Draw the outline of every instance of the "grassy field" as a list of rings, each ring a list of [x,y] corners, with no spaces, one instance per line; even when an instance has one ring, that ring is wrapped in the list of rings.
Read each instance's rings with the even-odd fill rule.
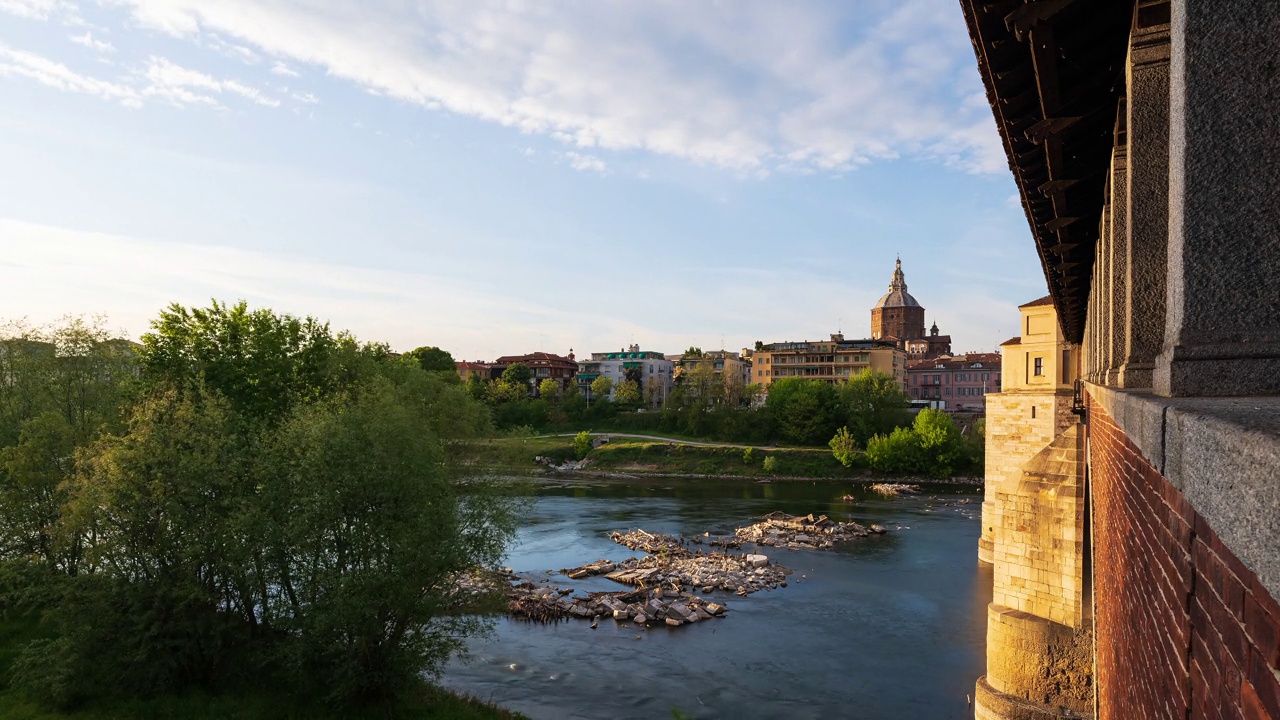
[[[665,473],[748,477],[799,476],[814,478],[850,478],[862,476],[866,469],[858,464],[847,468],[834,458],[829,449],[805,448],[753,449],[748,458],[743,448],[690,446],[671,443],[617,439],[592,451],[589,470],[634,473]],[[766,458],[773,458],[771,469],[766,469]]]
[[[524,717],[481,701],[447,692],[425,682],[405,701],[394,707],[380,707],[359,711],[346,710],[338,711],[318,706],[281,694],[264,693],[251,695],[219,696],[191,693],[178,696],[104,700],[71,710],[55,710],[33,702],[9,685],[9,669],[24,645],[40,635],[33,623],[0,622],[0,718],[8,720],[338,720],[517,720]]]
[[[647,474],[707,475],[748,477],[799,476],[815,478],[856,478],[866,474],[865,463],[858,463],[846,469],[827,448],[783,448],[771,449],[753,448],[748,456],[744,447],[707,447],[613,436],[610,442],[589,453],[589,471]],[[537,455],[553,457],[562,462],[574,458],[571,437],[543,437],[539,438],[508,438],[489,441],[482,456],[477,456],[476,463],[497,469],[530,470],[536,468],[532,459]],[[772,470],[765,470],[765,460],[774,457]]]

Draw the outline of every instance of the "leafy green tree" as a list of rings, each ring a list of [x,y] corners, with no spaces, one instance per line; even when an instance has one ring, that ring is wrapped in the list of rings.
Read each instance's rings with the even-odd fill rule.
[[[144,379],[153,385],[184,387],[200,381],[225,398],[235,411],[249,417],[273,420],[287,413],[295,402],[333,392],[348,380],[352,361],[361,351],[349,335],[331,333],[327,324],[311,317],[303,319],[265,309],[251,310],[243,300],[231,306],[214,300],[208,308],[189,308],[176,304],[168,306],[152,324],[152,331],[144,335],[140,356]],[[365,355],[385,356],[385,346],[365,346]]]
[[[855,443],[863,447],[873,435],[890,433],[894,428],[909,423],[909,399],[895,379],[887,374],[868,369],[842,383],[838,388],[840,400],[846,415],[846,425]]]
[[[682,359],[699,359],[703,357],[703,352],[700,347],[690,346],[682,355]]]
[[[558,382],[552,379],[548,378],[541,381],[538,386],[538,395],[543,398],[549,400],[553,400],[558,398],[560,394],[560,386]]]
[[[767,473],[773,474],[777,472],[778,468],[779,462],[776,456],[766,456],[763,462],[763,470]]]
[[[503,380],[487,383],[485,394],[486,401],[492,405],[496,405],[520,403],[528,399],[528,386]]]
[[[919,437],[912,429],[899,427],[894,429],[889,435],[876,435],[867,443],[866,454],[868,462],[875,470],[886,473],[912,473],[920,471],[924,464]]]
[[[838,460],[846,467],[851,467],[856,457],[856,447],[852,436],[847,427],[841,427],[836,433],[834,437],[828,443],[832,450],[834,457]]]
[[[613,386],[611,378],[601,375],[592,380],[590,384],[591,396],[596,399],[609,399]]]
[[[747,447],[743,453],[743,460],[744,464],[750,465],[753,461],[754,451],[754,447]]]
[[[876,435],[868,442],[866,454],[872,467],[883,472],[900,473],[920,473],[940,477],[950,476],[963,467],[968,460],[965,445],[952,418],[944,412],[927,408],[918,414],[911,428],[897,428],[888,435]]]
[[[49,568],[76,573],[82,545],[79,538],[61,533],[55,525],[66,496],[65,487],[74,472],[74,451],[102,434],[122,428],[122,412],[132,391],[138,359],[132,343],[114,337],[105,327],[105,319],[70,316],[51,326],[35,329],[12,323],[0,329],[0,559],[37,556],[43,558]]]
[[[500,380],[505,383],[516,385],[528,388],[533,376],[532,370],[526,365],[522,363],[514,363],[505,368],[500,377]]]
[[[835,389],[829,384],[821,381],[798,378],[783,378],[771,384],[766,404],[768,410],[782,437],[791,442],[807,445],[820,445],[833,434],[838,424],[839,404]]]
[[[590,431],[585,430],[576,434],[574,438],[573,445],[575,455],[580,459],[585,458],[592,448],[591,437]]]
[[[641,392],[638,384],[632,380],[623,380],[613,389],[613,398],[615,402],[625,405],[638,405],[641,401]]]
[[[423,370],[434,372],[444,372],[456,374],[457,370],[454,358],[450,353],[435,346],[426,346],[417,348],[405,353],[404,357],[416,361]]]

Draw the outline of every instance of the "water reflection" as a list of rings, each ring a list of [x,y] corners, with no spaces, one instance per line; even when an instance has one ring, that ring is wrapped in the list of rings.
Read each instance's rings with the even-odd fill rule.
[[[971,716],[965,700],[982,671],[986,605],[990,600],[990,579],[981,577],[976,562],[981,492],[950,487],[927,487],[920,495],[885,498],[838,483],[668,482],[611,482],[568,483],[540,488],[529,519],[506,563],[518,572],[536,574],[579,591],[619,588],[601,577],[576,582],[544,572],[602,558],[621,560],[636,553],[609,541],[608,532],[636,527],[675,534],[724,533],[771,510],[824,513],[835,519],[881,523],[892,532],[827,551],[782,551],[766,548],[762,551],[797,572],[790,587],[739,598],[726,593],[711,594],[732,607],[728,618],[672,629],[663,626],[646,630],[603,620],[596,631],[581,621],[548,626],[501,620],[493,636],[473,643],[471,660],[450,664],[443,683],[539,718],[664,718],[676,707],[694,718],[961,718]],[[852,504],[839,499],[851,491],[856,497]]]

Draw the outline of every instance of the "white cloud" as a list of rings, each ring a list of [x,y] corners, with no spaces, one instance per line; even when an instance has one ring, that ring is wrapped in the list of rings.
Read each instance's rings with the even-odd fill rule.
[[[86,47],[96,52],[105,54],[115,52],[115,47],[109,42],[94,39],[90,31],[86,31],[83,36],[68,36],[72,42]]]
[[[565,158],[569,161],[570,167],[576,170],[603,173],[606,171],[607,167],[606,163],[596,156],[569,151],[563,154]]]
[[[276,61],[270,71],[274,74],[287,77],[298,77],[299,73],[282,62]]]
[[[265,96],[258,90],[235,80],[220,80],[204,73],[179,66],[166,59],[152,56],[148,62],[145,77],[149,84],[143,94],[159,97],[179,105],[191,104],[221,107],[220,101],[213,96],[229,93],[263,106],[279,107],[279,100]]]
[[[969,101],[978,88],[971,50],[958,7],[951,0],[869,0],[825,6],[751,2],[716,4],[600,2],[573,6],[495,1],[370,4],[317,0],[302,5],[288,0],[115,0],[129,8],[136,23],[195,41],[223,35],[283,62],[313,64],[374,94],[466,115],[562,140],[581,149],[643,150],[760,174],[775,169],[842,171],[875,161],[906,156],[928,158],[977,173],[1002,169],[989,109]]]
[[[139,107],[142,103],[141,94],[131,86],[98,79],[75,72],[63,64],[29,52],[16,50],[0,42],[0,75],[24,77],[60,90],[90,95],[116,102],[128,107]]]
[[[45,20],[56,10],[61,8],[64,4],[59,0],[0,0],[0,12],[32,19]]]
[[[308,92],[296,92],[291,93],[291,97],[296,100],[308,104],[315,104],[319,103],[318,97],[312,93]]]

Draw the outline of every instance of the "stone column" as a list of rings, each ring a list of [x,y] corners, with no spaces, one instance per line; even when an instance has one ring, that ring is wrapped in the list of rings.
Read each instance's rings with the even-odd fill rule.
[[[1127,149],[1123,128],[1118,126],[1111,164],[1110,201],[1108,211],[1108,231],[1110,250],[1108,259],[1109,299],[1107,311],[1109,328],[1107,337],[1102,340],[1106,343],[1109,360],[1104,384],[1113,387],[1118,385],[1120,369],[1125,357],[1126,338],[1128,334],[1127,293],[1128,258],[1127,237]],[[1124,110],[1122,106],[1118,120],[1118,125],[1124,121]]]
[[[1149,27],[1135,27],[1131,37],[1127,67],[1127,222],[1128,272],[1126,286],[1126,342],[1117,385],[1124,388],[1151,388],[1153,364],[1163,345],[1166,289],[1168,223],[1169,77],[1169,25],[1161,24]]]
[[[1153,390],[1163,396],[1280,394],[1280,120],[1280,81],[1276,69],[1276,38],[1280,36],[1280,3],[1251,0],[1173,0],[1171,29],[1169,227],[1167,277],[1167,314],[1163,349],[1155,364]]]
[[[1095,251],[1095,263],[1097,283],[1090,299],[1090,305],[1094,306],[1096,326],[1093,340],[1096,362],[1093,382],[1100,384],[1106,384],[1108,372],[1112,366],[1110,354],[1110,341],[1112,288],[1111,267],[1112,239],[1110,230],[1111,206],[1108,201],[1103,207],[1100,223],[1099,238]],[[1110,192],[1109,180],[1106,194]]]

